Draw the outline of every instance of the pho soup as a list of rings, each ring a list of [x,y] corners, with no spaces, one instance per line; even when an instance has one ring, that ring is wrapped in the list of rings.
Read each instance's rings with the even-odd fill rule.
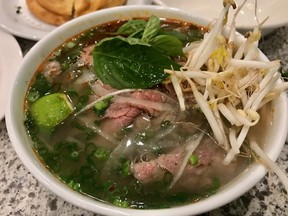
[[[120,20],[107,23],[90,29],[70,39],[51,53],[39,67],[31,81],[25,100],[25,112],[26,118],[24,123],[36,153],[46,167],[61,181],[74,190],[98,200],[122,207],[144,209],[166,208],[196,202],[213,194],[246,169],[252,161],[249,149],[242,145],[240,152],[228,165],[223,163],[228,151],[227,147],[218,141],[191,90],[189,82],[176,80],[166,70],[178,71],[185,66],[188,56],[182,51],[192,44],[199,44],[208,30],[200,26],[176,20],[162,19],[153,16],[148,18],[141,18],[124,21]],[[229,123],[224,121],[223,130],[228,133]],[[201,69],[205,71],[209,69],[205,64]],[[184,98],[179,100],[180,93]]]

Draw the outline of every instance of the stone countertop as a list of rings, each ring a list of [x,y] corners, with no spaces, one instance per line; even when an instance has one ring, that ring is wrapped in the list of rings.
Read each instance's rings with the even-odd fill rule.
[[[0,216],[13,215],[27,215],[31,216],[36,215],[54,216],[69,215],[83,215],[87,216],[98,215],[91,212],[84,210],[66,202],[49,191],[34,178],[21,162],[13,149],[7,133],[5,119],[0,122]],[[264,179],[260,182],[248,192],[234,201],[220,208],[202,215],[205,216],[223,216],[227,215],[234,216],[259,216],[273,216],[288,215],[288,202],[287,195],[277,177],[273,174],[267,174]],[[282,27],[271,33],[261,40],[260,47],[270,60],[280,59],[284,69],[288,69],[288,27]],[[277,162],[280,167],[288,172],[288,144],[287,141]],[[24,54],[36,43],[34,42],[20,38],[16,38],[20,45]]]

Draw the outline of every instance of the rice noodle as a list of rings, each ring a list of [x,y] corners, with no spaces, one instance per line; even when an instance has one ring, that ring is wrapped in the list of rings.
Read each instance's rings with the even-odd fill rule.
[[[184,169],[186,166],[189,159],[189,158],[196,148],[197,148],[201,141],[203,137],[204,133],[202,132],[196,139],[196,141],[194,136],[188,139],[187,142],[185,149],[185,155],[182,161],[177,173],[174,176],[172,181],[170,185],[170,188],[172,188],[179,179],[183,173]]]

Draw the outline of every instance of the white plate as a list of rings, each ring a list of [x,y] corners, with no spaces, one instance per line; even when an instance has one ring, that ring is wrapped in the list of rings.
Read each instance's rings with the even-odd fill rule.
[[[56,26],[50,25],[38,19],[31,14],[26,4],[26,0],[0,0],[0,27],[14,35],[33,40],[40,40],[50,32],[56,28]],[[126,5],[137,4],[151,4],[151,0],[128,0]],[[20,13],[16,13],[18,8],[20,8]]]
[[[288,17],[287,13],[288,5],[288,0],[258,0],[257,4],[257,15],[260,22],[269,16],[269,18],[262,27],[262,34],[265,35],[277,28],[288,24]],[[191,12],[196,15],[200,16],[205,17],[211,20],[217,18],[222,8],[223,8],[222,4],[223,0],[182,0],[178,1],[172,0],[154,0],[153,2],[160,5],[172,7]],[[255,0],[248,0],[245,6],[241,10],[236,21],[237,30],[244,33],[253,28],[257,23],[255,19],[255,9],[254,4]],[[234,0],[236,4],[241,4],[244,0]],[[234,13],[233,12],[229,14],[231,17]]]
[[[51,31],[57,27],[47,24],[41,21],[32,15],[28,9],[26,4],[26,0],[0,0],[0,26],[10,33],[27,39],[38,40],[42,38],[46,35]],[[18,6],[20,9],[20,13],[17,14],[17,10]]]
[[[21,63],[22,59],[22,53],[19,45],[15,38],[11,35],[5,32],[0,30],[0,120],[2,120],[5,114],[5,112],[6,102],[10,91],[10,87],[11,87],[14,80],[14,76],[16,73]]]

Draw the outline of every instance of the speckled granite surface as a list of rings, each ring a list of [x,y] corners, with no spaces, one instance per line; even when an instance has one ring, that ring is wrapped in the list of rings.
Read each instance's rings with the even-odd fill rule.
[[[0,122],[0,216],[10,215],[21,216],[27,215],[31,216],[38,215],[52,216],[73,215],[77,216],[83,215],[87,216],[98,215],[74,206],[60,198],[50,192],[35,179],[27,170],[18,158],[10,143],[5,124],[5,119]],[[211,212],[205,214],[202,216],[264,216],[283,216],[288,215],[288,196],[281,185],[277,178],[273,175],[268,176],[268,175],[252,189],[233,202]],[[265,54],[271,59],[281,59],[284,68],[288,70],[288,27],[284,27],[278,29],[264,38],[261,42],[260,47]],[[286,143],[282,152],[277,162],[281,168],[288,172],[288,143]],[[17,38],[25,54],[35,42]]]

